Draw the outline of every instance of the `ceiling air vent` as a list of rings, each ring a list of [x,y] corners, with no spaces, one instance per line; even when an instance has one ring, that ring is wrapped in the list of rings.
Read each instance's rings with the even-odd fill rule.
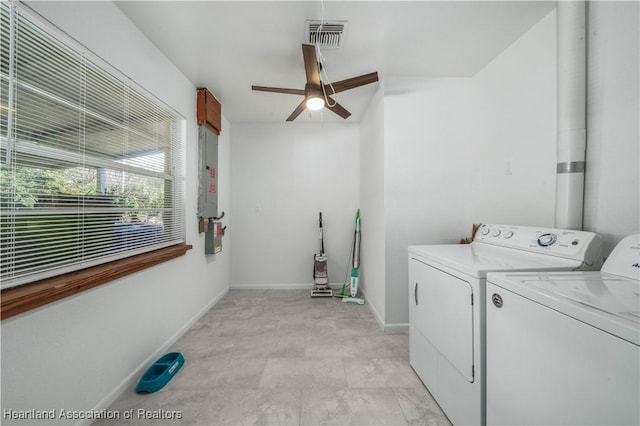
[[[343,42],[348,21],[328,21],[306,20],[306,43],[311,44],[317,44],[322,48],[341,48]]]

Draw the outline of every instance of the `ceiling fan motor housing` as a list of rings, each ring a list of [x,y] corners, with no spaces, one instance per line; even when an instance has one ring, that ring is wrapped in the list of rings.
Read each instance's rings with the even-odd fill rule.
[[[306,82],[305,87],[305,98],[314,97],[324,97],[324,94],[322,90],[321,86],[316,86],[312,84]],[[322,85],[322,81],[320,84]]]

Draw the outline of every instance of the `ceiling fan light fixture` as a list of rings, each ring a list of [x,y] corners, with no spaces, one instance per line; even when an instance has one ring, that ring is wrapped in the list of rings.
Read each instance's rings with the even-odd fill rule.
[[[325,102],[323,98],[315,96],[313,96],[308,98],[306,102],[306,106],[309,110],[316,111],[317,111],[323,108],[325,104]]]

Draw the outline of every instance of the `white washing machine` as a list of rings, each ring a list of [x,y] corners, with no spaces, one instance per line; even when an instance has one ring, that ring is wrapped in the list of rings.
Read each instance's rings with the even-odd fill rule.
[[[492,424],[558,424],[640,425],[640,238],[639,234],[627,237],[618,244],[599,272],[489,273],[487,280],[487,423]]]
[[[599,269],[601,265],[601,239],[593,233],[588,232],[505,225],[482,225],[471,244],[409,246],[410,342],[410,364],[453,424],[486,424],[485,401],[485,283],[487,271],[569,271],[581,269]]]

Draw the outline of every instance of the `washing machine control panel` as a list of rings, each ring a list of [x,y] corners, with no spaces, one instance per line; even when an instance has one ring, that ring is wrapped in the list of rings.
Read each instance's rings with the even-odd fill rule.
[[[597,268],[602,264],[602,245],[601,238],[596,234],[592,232],[561,229],[509,225],[489,224],[482,224],[474,239],[475,243],[491,244],[505,247],[577,260],[591,265],[597,262]]]

